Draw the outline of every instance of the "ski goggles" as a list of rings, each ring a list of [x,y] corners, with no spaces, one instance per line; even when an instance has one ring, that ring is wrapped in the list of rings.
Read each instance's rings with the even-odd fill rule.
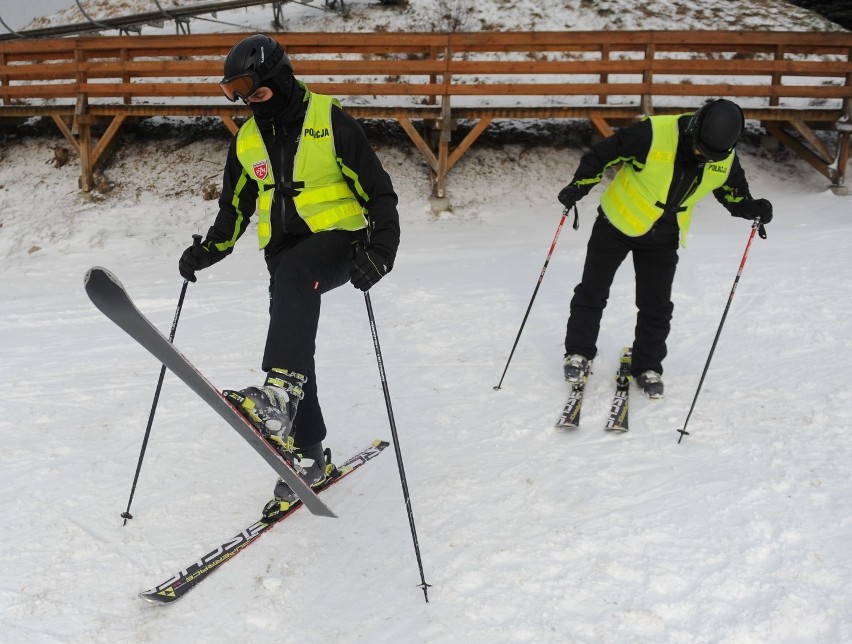
[[[733,148],[722,151],[717,151],[704,145],[699,142],[694,149],[694,154],[698,160],[706,163],[720,161],[728,157],[732,153]]]
[[[257,74],[252,71],[228,78],[224,78],[219,84],[227,99],[234,103],[238,98],[246,102],[249,97],[260,88],[261,81]]]

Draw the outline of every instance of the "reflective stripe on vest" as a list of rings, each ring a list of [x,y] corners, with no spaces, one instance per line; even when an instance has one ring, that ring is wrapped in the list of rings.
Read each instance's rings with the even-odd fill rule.
[[[601,206],[608,219],[619,230],[629,236],[636,237],[645,234],[662,215],[674,173],[674,163],[678,145],[678,115],[650,117],[652,128],[652,143],[648,153],[645,166],[638,171],[630,162],[624,164],[601,197]],[[690,195],[681,203],[677,218],[680,231],[680,243],[684,246],[695,204],[709,193],[723,185],[728,177],[734,157],[733,152],[722,161],[705,164],[701,181]]]
[[[312,232],[336,229],[357,230],[367,227],[365,211],[345,181],[335,155],[331,123],[331,106],[334,101],[330,97],[309,93],[309,102],[295,159],[293,184],[305,186],[294,198],[298,214],[305,221]],[[257,205],[258,219],[257,228],[259,247],[264,249],[271,237],[271,214],[275,183],[268,153],[253,116],[240,129],[237,135],[236,149],[238,158],[248,176],[257,182],[259,192]]]

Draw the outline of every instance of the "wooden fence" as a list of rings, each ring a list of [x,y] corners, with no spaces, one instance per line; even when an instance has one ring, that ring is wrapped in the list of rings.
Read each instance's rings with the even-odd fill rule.
[[[852,121],[852,33],[664,31],[593,32],[349,33],[270,33],[288,50],[297,76],[315,91],[340,97],[348,111],[358,118],[396,119],[430,165],[434,196],[444,196],[448,173],[494,119],[588,119],[603,136],[643,115],[692,111],[708,97],[731,97],[743,106],[745,115],[806,160],[835,185],[843,184],[849,156]],[[50,117],[80,157],[82,190],[91,190],[93,173],[126,120],[158,116],[219,116],[232,133],[238,130],[238,119],[251,114],[245,106],[227,103],[218,86],[224,56],[245,34],[61,38],[0,42],[0,120],[8,122],[36,116]],[[454,140],[458,120],[471,125],[459,142]]]

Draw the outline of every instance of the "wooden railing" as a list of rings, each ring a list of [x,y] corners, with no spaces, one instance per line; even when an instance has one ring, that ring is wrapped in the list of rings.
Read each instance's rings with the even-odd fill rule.
[[[852,33],[631,31],[625,32],[333,33],[273,34],[289,53],[297,75],[315,91],[340,97],[348,111],[358,118],[396,118],[430,165],[435,196],[443,196],[448,172],[494,119],[588,118],[603,136],[642,115],[691,111],[708,97],[727,96],[740,102],[748,120],[754,120],[838,185],[844,183],[852,126]],[[50,116],[81,157],[81,189],[90,190],[93,173],[124,121],[153,116],[219,116],[233,133],[239,128],[236,119],[250,114],[245,106],[227,103],[218,86],[224,56],[246,33],[165,36],[88,37],[0,42],[0,119]],[[460,119],[473,124],[461,141],[453,141],[454,127]],[[98,140],[94,142],[92,127],[105,125]]]

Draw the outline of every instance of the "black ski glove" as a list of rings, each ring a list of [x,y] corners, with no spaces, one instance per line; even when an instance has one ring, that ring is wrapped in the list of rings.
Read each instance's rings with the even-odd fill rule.
[[[356,247],[355,253],[350,271],[350,280],[354,287],[366,292],[389,272],[391,268],[390,264],[386,258],[371,248],[366,248],[359,243]]]
[[[194,245],[187,248],[183,253],[179,261],[179,272],[183,278],[192,282],[196,282],[195,271],[205,269],[225,257],[227,253],[218,250],[212,241],[207,241],[199,245]]]
[[[588,190],[584,189],[572,184],[565,187],[559,192],[558,199],[565,207],[568,210],[575,206],[576,202],[578,201],[587,194]]]
[[[759,216],[761,224],[769,224],[773,217],[773,211],[772,204],[766,199],[748,199],[733,205],[732,210],[732,215],[746,219],[753,220]]]

